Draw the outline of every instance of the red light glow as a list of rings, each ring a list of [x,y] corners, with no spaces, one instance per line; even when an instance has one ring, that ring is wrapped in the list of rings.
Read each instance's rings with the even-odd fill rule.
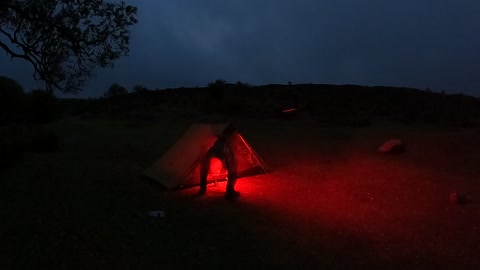
[[[220,174],[223,168],[223,164],[221,160],[215,157],[211,159],[210,164],[210,174]]]
[[[279,238],[283,237],[296,246],[306,246],[308,250],[321,249],[331,244],[340,250],[345,247],[348,251],[355,245],[354,251],[367,249],[372,256],[393,261],[401,254],[401,260],[422,258],[443,263],[446,254],[457,254],[461,252],[471,259],[478,256],[471,247],[478,243],[478,205],[473,204],[463,207],[450,203],[459,201],[455,193],[453,199],[448,196],[452,190],[467,190],[471,193],[479,191],[477,182],[467,174],[454,174],[440,169],[431,159],[437,158],[424,151],[413,152],[407,159],[403,156],[393,157],[365,151],[363,136],[358,146],[355,142],[340,140],[337,150],[329,145],[319,145],[319,150],[314,151],[308,148],[298,149],[296,145],[286,142],[280,146],[289,154],[282,157],[276,157],[277,152],[270,153],[270,159],[279,162],[273,173],[239,178],[236,187],[241,196],[234,207],[230,204],[226,207],[215,198],[224,196],[226,181],[208,189],[206,197],[210,207],[221,212],[228,208],[228,213],[243,214],[260,225],[250,225],[257,230]],[[449,257],[444,261],[461,264],[464,257]],[[425,148],[435,149],[436,145],[427,141]],[[444,158],[438,158],[438,164],[442,164]],[[195,193],[197,189],[184,192]],[[433,163],[436,167],[427,167]]]
[[[286,109],[282,111],[285,113],[287,113],[296,111],[296,108],[289,108],[291,109]]]

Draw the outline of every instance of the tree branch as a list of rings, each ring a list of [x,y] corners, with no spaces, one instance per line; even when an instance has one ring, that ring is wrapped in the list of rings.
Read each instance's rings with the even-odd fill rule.
[[[10,1],[7,7],[8,14],[0,10],[7,17],[2,18],[0,32],[15,46],[20,47],[24,54],[16,52],[6,44],[0,41],[0,48],[4,49],[12,58],[19,58],[29,61],[35,69],[34,78],[44,80],[48,90],[56,88],[62,91],[77,91],[90,76],[97,67],[106,67],[112,65],[115,60],[128,53],[128,47],[129,33],[127,28],[137,22],[135,18],[137,8],[130,6],[126,6],[123,1],[118,4],[113,4],[102,0],[88,1],[66,0],[27,0],[22,1]],[[91,21],[102,22],[102,24],[96,24]]]

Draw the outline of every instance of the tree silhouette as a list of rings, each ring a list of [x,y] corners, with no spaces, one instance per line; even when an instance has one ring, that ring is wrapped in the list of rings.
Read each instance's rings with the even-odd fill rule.
[[[124,87],[116,83],[115,83],[111,85],[108,90],[104,95],[105,98],[110,98],[116,96],[123,95],[128,93],[128,90]]]
[[[210,88],[221,88],[226,86],[227,82],[225,80],[221,79],[218,79],[214,81],[208,83],[207,86]]]
[[[113,67],[113,62],[122,56],[128,55],[130,33],[128,28],[138,22],[136,18],[137,8],[127,4],[123,1],[114,4],[104,0],[83,1],[73,0],[0,0],[0,46],[12,59],[16,58],[23,59],[31,63],[34,69],[34,79],[45,81],[46,89],[51,94],[55,89],[65,93],[80,91],[86,80],[92,76],[92,72],[97,68]]]

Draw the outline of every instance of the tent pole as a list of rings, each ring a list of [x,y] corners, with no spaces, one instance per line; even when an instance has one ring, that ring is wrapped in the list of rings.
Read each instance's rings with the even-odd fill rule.
[[[240,138],[249,151],[254,154],[254,156],[256,160],[259,164],[260,166],[266,174],[268,173],[264,166],[263,165],[261,160],[259,160],[258,155],[256,153],[244,139],[242,135],[238,133],[237,133]]]

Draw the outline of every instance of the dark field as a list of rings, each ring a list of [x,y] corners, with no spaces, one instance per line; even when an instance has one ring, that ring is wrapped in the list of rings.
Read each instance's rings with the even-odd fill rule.
[[[240,179],[237,186],[242,195],[238,201],[230,202],[223,198],[224,183],[208,189],[206,198],[193,197],[198,188],[165,194],[157,187],[140,179],[139,175],[179,137],[192,121],[187,117],[169,115],[150,121],[141,121],[124,119],[68,117],[48,125],[60,136],[60,148],[56,153],[28,154],[20,162],[1,172],[0,191],[0,269],[166,269],[312,269],[480,269],[479,247],[480,237],[479,177],[480,173],[480,129],[387,124],[363,128],[323,127],[314,121],[296,119],[243,119],[236,122],[238,128],[256,151],[275,170],[269,174]],[[407,151],[401,155],[381,155],[375,151],[385,140],[398,137],[408,143]],[[449,194],[455,191],[468,193],[473,201],[465,205],[450,204]],[[146,214],[151,210],[164,210],[166,218],[152,218]]]

